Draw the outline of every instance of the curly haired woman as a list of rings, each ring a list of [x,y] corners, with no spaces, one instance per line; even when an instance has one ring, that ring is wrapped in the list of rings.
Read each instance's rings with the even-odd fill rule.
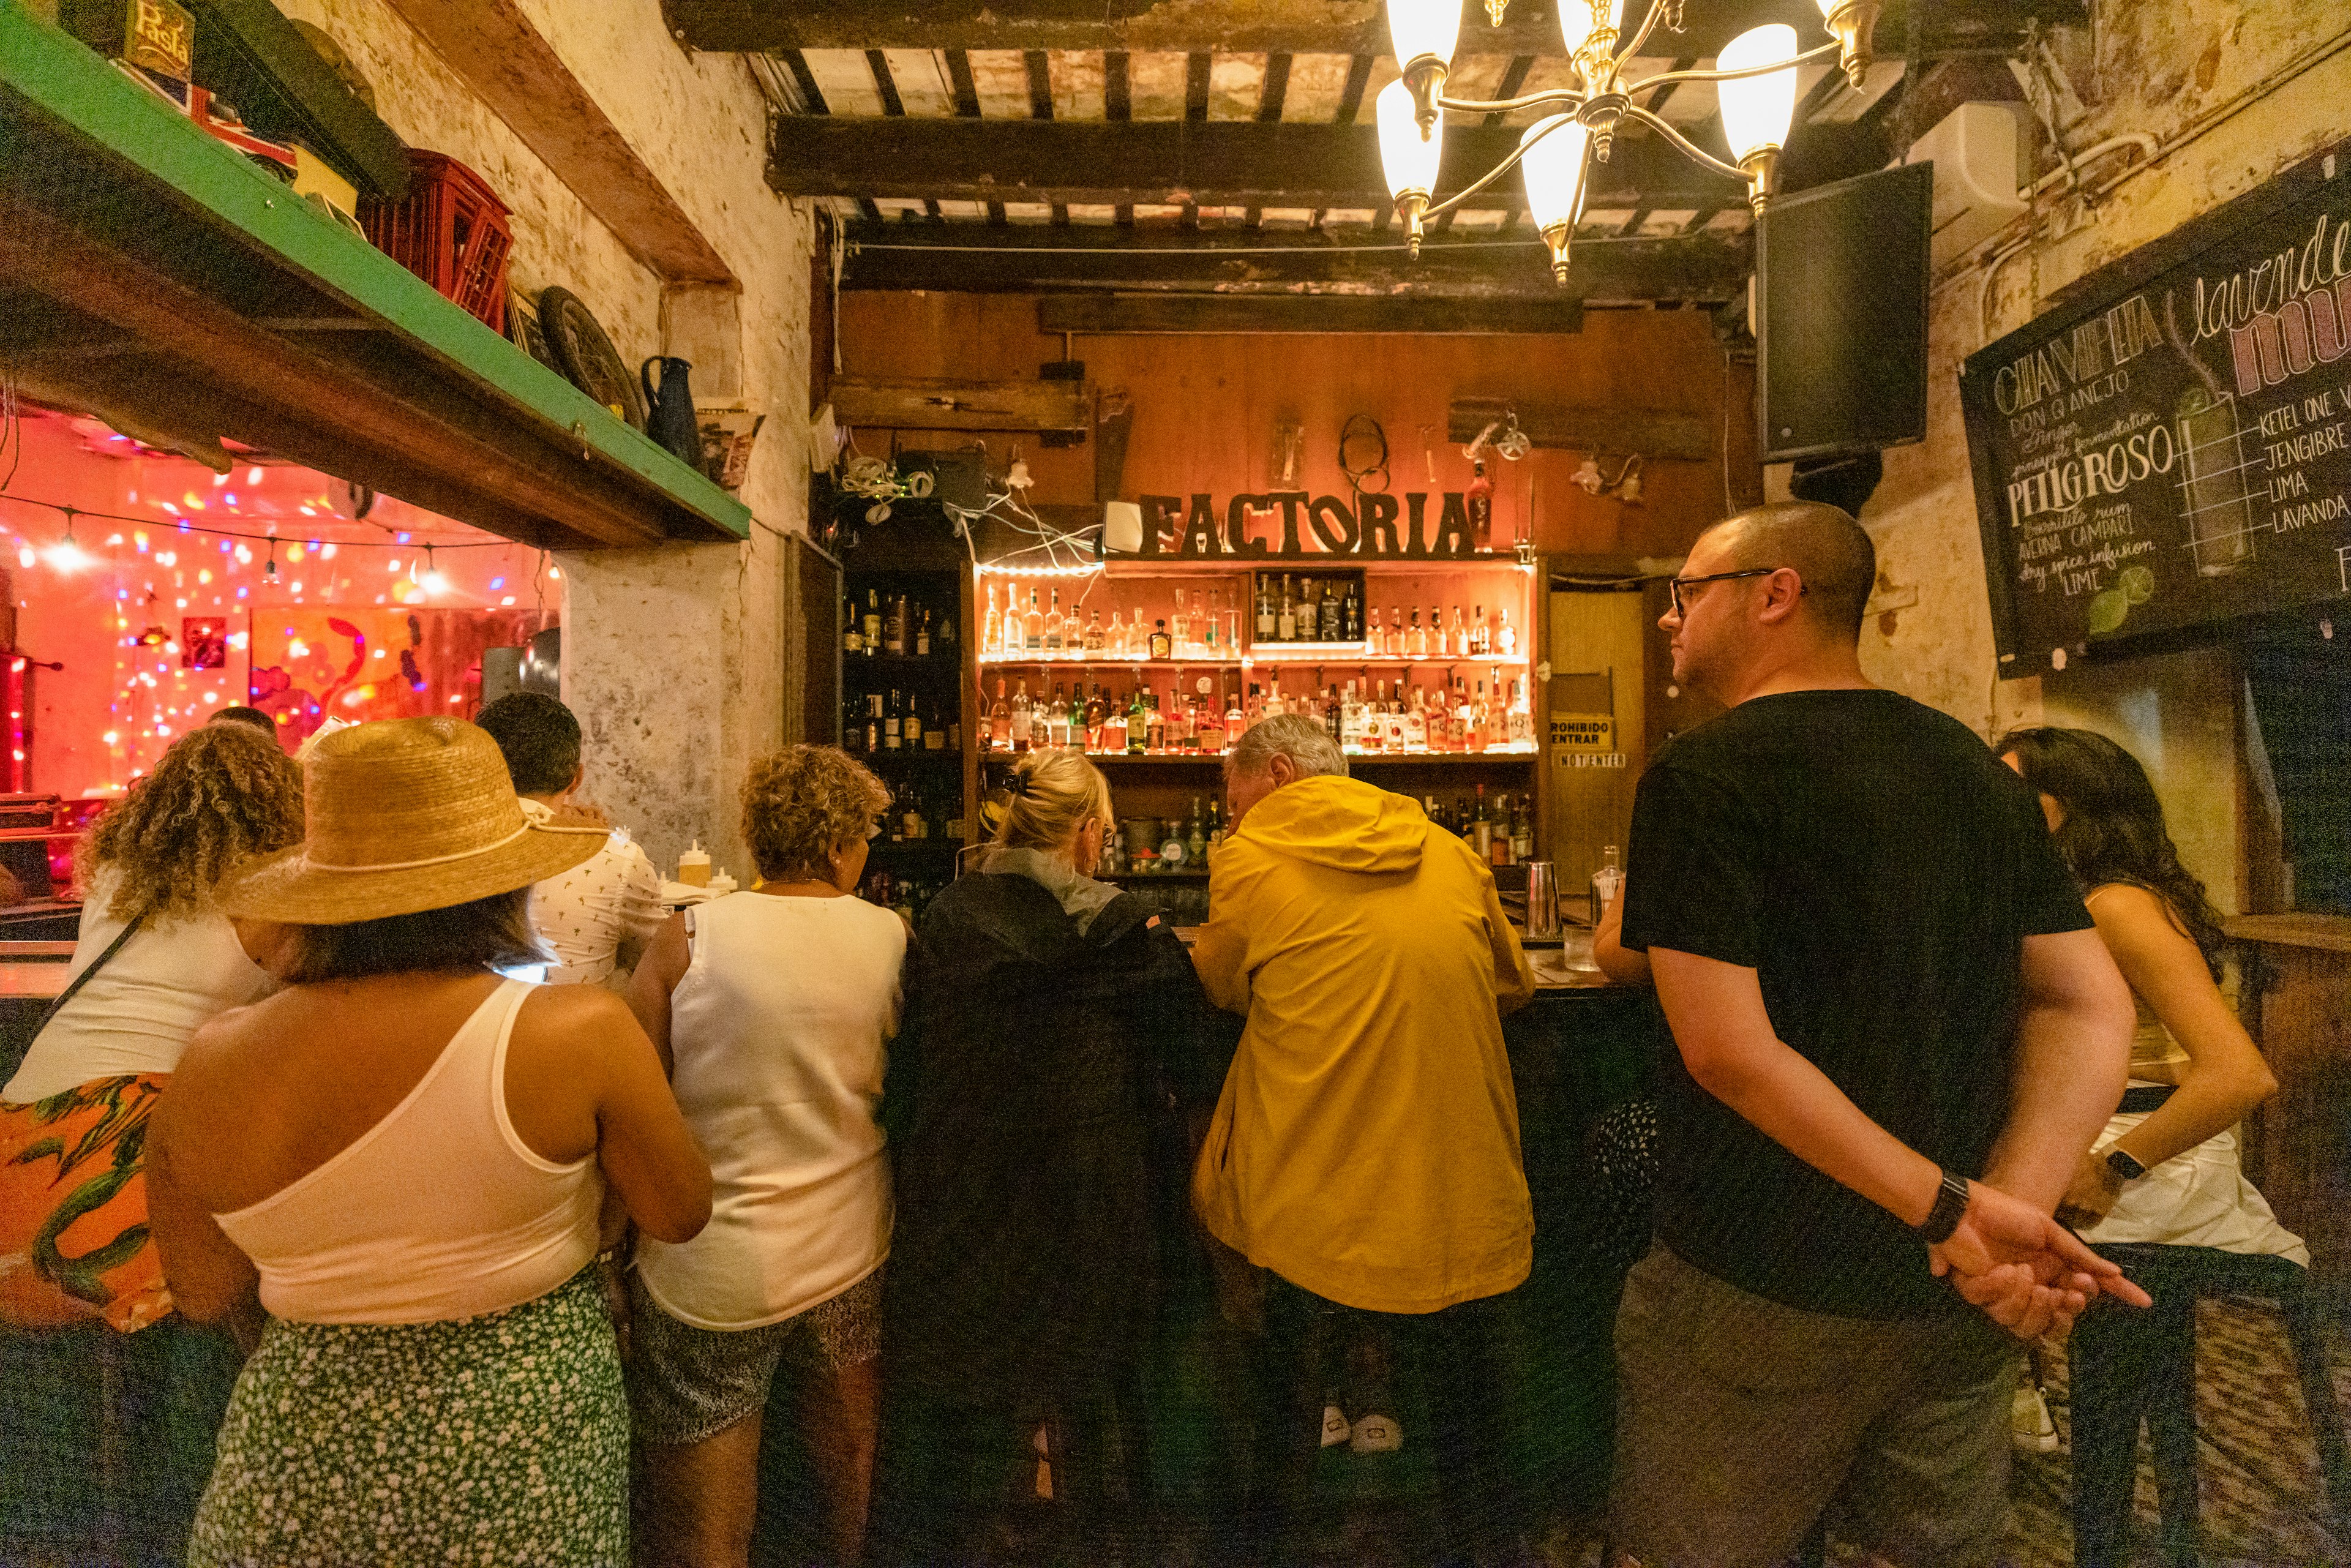
[[[234,1347],[177,1318],[150,1234],[143,1155],[150,1113],[194,1031],[217,1014],[256,999],[270,983],[263,966],[282,936],[278,927],[235,924],[214,904],[213,887],[241,859],[299,842],[305,827],[300,771],[270,735],[235,723],[189,732],[99,820],[80,847],[78,871],[85,899],[67,998],[50,1015],[0,1096],[0,1338],[14,1385],[36,1396],[10,1399],[0,1419],[1,1510],[47,1542],[82,1545],[99,1513],[176,1554],[211,1466],[211,1442],[234,1371]],[[99,1358],[120,1362],[122,1396],[110,1412],[95,1408]],[[101,1423],[116,1421],[127,1458],[113,1475],[97,1462]]]
[[[632,979],[631,1006],[661,1052],[681,1109],[713,1167],[714,1200],[710,1225],[686,1243],[640,1242],[630,1291],[635,1354],[629,1386],[658,1561],[709,1568],[747,1563],[757,1509],[761,1418],[779,1363],[789,1360],[802,1436],[819,1480],[831,1561],[853,1565],[862,1556],[876,1441],[879,1274],[893,1232],[890,1176],[877,1120],[886,1044],[898,1029],[908,929],[899,917],[854,896],[888,792],[872,774],[838,749],[800,744],[754,762],[742,789],[742,830],[763,883],[682,912],[655,937]]]

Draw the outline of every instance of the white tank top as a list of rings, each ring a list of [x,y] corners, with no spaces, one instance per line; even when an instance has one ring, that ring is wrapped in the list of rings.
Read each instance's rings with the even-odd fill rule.
[[[896,915],[854,897],[796,897],[739,892],[692,909],[691,964],[672,994],[673,1091],[714,1172],[714,1204],[708,1227],[683,1245],[641,1239],[636,1253],[641,1278],[655,1301],[674,1317],[706,1330],[737,1331],[778,1322],[840,1294],[875,1270],[886,1257],[893,1214],[883,1135],[874,1119],[883,1084],[885,1043],[896,1031],[906,929]]]
[[[195,1030],[223,1011],[256,1000],[269,989],[268,977],[244,954],[228,917],[211,908],[163,922],[151,918],[37,1035],[16,1072],[0,1091],[0,1102],[30,1103],[99,1079],[131,1074],[170,1074]],[[68,978],[84,971],[119,936],[124,923],[106,913],[120,880],[117,872],[106,867],[91,877]]]
[[[455,1320],[517,1306],[555,1290],[595,1255],[604,1182],[594,1155],[560,1166],[536,1155],[518,1137],[508,1116],[504,1085],[507,1053],[515,1018],[534,986],[507,979],[461,1025],[434,1064],[397,1106],[337,1155],[264,1200],[217,1218],[225,1233],[256,1264],[261,1304],[278,1319],[329,1323],[410,1323]]]

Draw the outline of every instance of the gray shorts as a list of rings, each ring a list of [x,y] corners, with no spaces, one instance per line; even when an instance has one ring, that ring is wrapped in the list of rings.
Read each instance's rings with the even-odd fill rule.
[[[2006,1531],[2010,1409],[2022,1354],[2020,1343],[1977,1312],[1940,1320],[1860,1321],[1803,1312],[1755,1296],[1699,1270],[1660,1244],[1629,1275],[1614,1331],[1620,1385],[1611,1523],[1616,1545],[1648,1568],[1767,1568],[1789,1556],[1825,1511],[1841,1535],[1897,1564],[1959,1568],[1995,1562]]]
[[[778,1366],[789,1356],[804,1375],[838,1373],[871,1361],[878,1354],[882,1272],[879,1268],[842,1293],[780,1322],[743,1331],[714,1331],[682,1322],[657,1305],[633,1270],[628,1277],[633,1352],[625,1373],[635,1438],[659,1446],[684,1446],[713,1437],[765,1406]]]

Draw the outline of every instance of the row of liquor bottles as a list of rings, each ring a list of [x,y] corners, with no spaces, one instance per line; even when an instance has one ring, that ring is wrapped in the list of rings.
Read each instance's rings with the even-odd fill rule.
[[[1098,607],[1081,617],[1078,607],[1062,611],[1060,588],[1029,588],[1026,608],[1015,603],[1017,590],[1008,587],[1001,610],[989,584],[979,653],[997,659],[1220,660],[1240,657],[1244,648],[1233,591],[1176,590],[1169,613],[1150,617],[1138,606],[1130,620],[1114,607],[1106,624]],[[1425,622],[1418,608],[1390,605],[1385,622],[1374,607],[1366,625],[1355,585],[1349,583],[1343,600],[1334,592],[1299,600],[1285,579],[1277,600],[1260,581],[1250,647],[1263,648],[1296,643],[1360,650],[1373,656],[1516,659],[1520,639],[1506,610],[1453,604],[1448,626],[1443,606],[1431,604]],[[1306,587],[1319,591],[1320,579],[1308,578]]]
[[[1516,865],[1533,858],[1535,814],[1531,793],[1499,791],[1489,798],[1482,782],[1470,794],[1458,794],[1441,803],[1434,794],[1424,798],[1424,809],[1431,822],[1465,839],[1483,860],[1495,866]],[[1105,842],[1105,871],[1111,874],[1137,874],[1205,869],[1226,830],[1219,799],[1194,795],[1188,821],[1149,820],[1148,825],[1160,828],[1157,843],[1133,841],[1130,835],[1144,820],[1122,820]]]
[[[934,840],[961,841],[966,831],[960,806],[960,786],[926,786],[914,779],[893,783],[889,802],[878,825],[881,839],[893,843],[917,842]]]
[[[1061,685],[1030,697],[1025,679],[1008,700],[1000,676],[979,738],[983,749],[1021,752],[1035,747],[1071,747],[1100,755],[1217,754],[1261,719],[1290,712],[1319,718],[1343,749],[1352,753],[1438,754],[1534,749],[1532,719],[1524,681],[1505,682],[1497,668],[1491,683],[1458,676],[1451,687],[1370,680],[1285,697],[1277,679],[1268,693],[1250,683],[1245,699],[1237,686],[1220,694],[1160,693],[1139,682],[1123,700],[1095,684]]]
[[[902,591],[885,598],[878,589],[868,588],[862,608],[851,598],[845,601],[842,650],[847,656],[889,655],[927,657],[935,651],[952,653],[956,643],[956,615],[951,609],[936,612]]]
[[[860,885],[860,895],[868,902],[894,911],[910,921],[914,920],[931,898],[946,885],[945,881],[931,876],[912,876],[886,869],[877,869],[867,873]]]
[[[962,742],[959,713],[949,704],[892,688],[887,693],[872,692],[852,698],[849,722],[844,726],[843,747],[845,750],[872,754],[908,751],[948,752],[960,750]]]

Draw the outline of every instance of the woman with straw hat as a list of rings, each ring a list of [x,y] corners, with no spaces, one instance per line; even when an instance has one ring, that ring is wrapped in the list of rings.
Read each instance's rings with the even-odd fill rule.
[[[541,961],[527,921],[528,887],[594,854],[607,831],[526,817],[495,743],[473,725],[441,717],[360,725],[322,741],[306,768],[307,841],[233,872],[217,896],[230,914],[298,925],[280,970],[287,988],[200,1030],[152,1117],[148,1147],[151,1216],[166,1277],[181,1311],[208,1321],[257,1296],[273,1318],[235,1387],[189,1551],[191,1564],[415,1563],[619,1564],[627,1561],[627,1419],[615,1342],[591,1263],[606,1186],[646,1234],[684,1241],[708,1218],[710,1175],[668,1092],[655,1051],[620,999],[596,988],[540,988],[499,977],[496,967]]]

